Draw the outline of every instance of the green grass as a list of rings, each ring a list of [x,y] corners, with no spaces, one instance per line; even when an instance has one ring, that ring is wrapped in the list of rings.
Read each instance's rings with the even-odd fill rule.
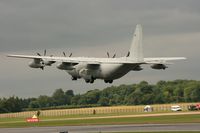
[[[109,116],[117,116],[121,115],[119,116],[128,115],[133,115],[146,114],[150,114],[165,113],[171,113],[171,111],[163,111],[161,112],[133,112],[135,113],[131,112],[115,113],[99,114],[94,114],[96,115],[90,114],[82,114],[72,115],[56,116],[41,116],[39,117],[43,120],[56,119],[71,118],[79,118],[90,117],[94,117]],[[10,122],[19,121],[23,121],[27,118],[23,117],[19,117],[15,118],[2,118],[0,119],[0,123],[3,122]],[[181,111],[184,112],[186,111]]]
[[[102,118],[90,119],[81,119],[75,120],[59,119],[61,117],[53,118],[39,118],[42,120],[38,123],[26,123],[24,118],[16,118],[12,120],[11,119],[5,120],[7,119],[1,119],[0,122],[0,126],[1,128],[6,127],[24,127],[51,126],[58,126],[77,125],[91,125],[118,124],[153,124],[159,123],[163,124],[170,123],[200,123],[200,115],[178,115],[176,116],[165,116],[147,117],[139,117],[121,118],[108,118],[100,119]]]

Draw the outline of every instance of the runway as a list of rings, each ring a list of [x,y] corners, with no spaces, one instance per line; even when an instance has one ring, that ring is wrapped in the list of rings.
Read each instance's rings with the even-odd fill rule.
[[[200,131],[200,123],[188,123],[184,124],[139,124],[121,125],[100,125],[96,126],[92,125],[84,126],[70,126],[52,127],[37,127],[19,128],[2,128],[0,129],[0,133],[58,133],[62,131],[68,131],[68,133],[82,133],[97,132],[95,133],[104,132],[122,132],[135,131],[133,132],[140,131]]]

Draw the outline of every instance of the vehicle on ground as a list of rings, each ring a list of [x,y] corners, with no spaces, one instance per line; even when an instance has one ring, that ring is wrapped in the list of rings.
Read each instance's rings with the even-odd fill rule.
[[[174,105],[172,106],[171,107],[171,111],[176,111],[174,112],[178,111],[182,111],[182,108],[178,105]]]
[[[200,110],[200,104],[195,104],[197,105],[190,105],[188,106],[188,110],[192,111],[199,110]]]
[[[151,105],[146,105],[144,108],[144,112],[152,112],[153,111],[153,107],[149,106]]]

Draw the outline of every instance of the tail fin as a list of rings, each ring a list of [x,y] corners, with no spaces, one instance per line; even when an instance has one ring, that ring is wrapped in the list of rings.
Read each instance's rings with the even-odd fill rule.
[[[143,59],[143,55],[142,40],[142,26],[139,24],[137,24],[136,27],[133,37],[133,39],[130,49],[130,54],[129,58],[133,59],[137,61],[141,61],[145,60]]]

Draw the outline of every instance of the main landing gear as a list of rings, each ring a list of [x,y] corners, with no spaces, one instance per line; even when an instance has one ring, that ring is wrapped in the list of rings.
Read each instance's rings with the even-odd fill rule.
[[[93,79],[85,79],[86,84],[87,83],[92,83],[90,84],[94,83],[94,80],[96,79],[91,78]],[[113,80],[104,80],[105,83],[111,83],[109,84],[113,83]]]
[[[111,83],[109,84],[113,83],[113,80],[104,80],[105,83]]]
[[[92,83],[90,84],[94,83],[95,78],[92,77],[91,79],[85,79],[86,84],[87,83]]]
[[[94,83],[94,79],[90,79],[89,81],[89,79],[85,79],[86,84],[87,83],[92,83],[90,84]]]

